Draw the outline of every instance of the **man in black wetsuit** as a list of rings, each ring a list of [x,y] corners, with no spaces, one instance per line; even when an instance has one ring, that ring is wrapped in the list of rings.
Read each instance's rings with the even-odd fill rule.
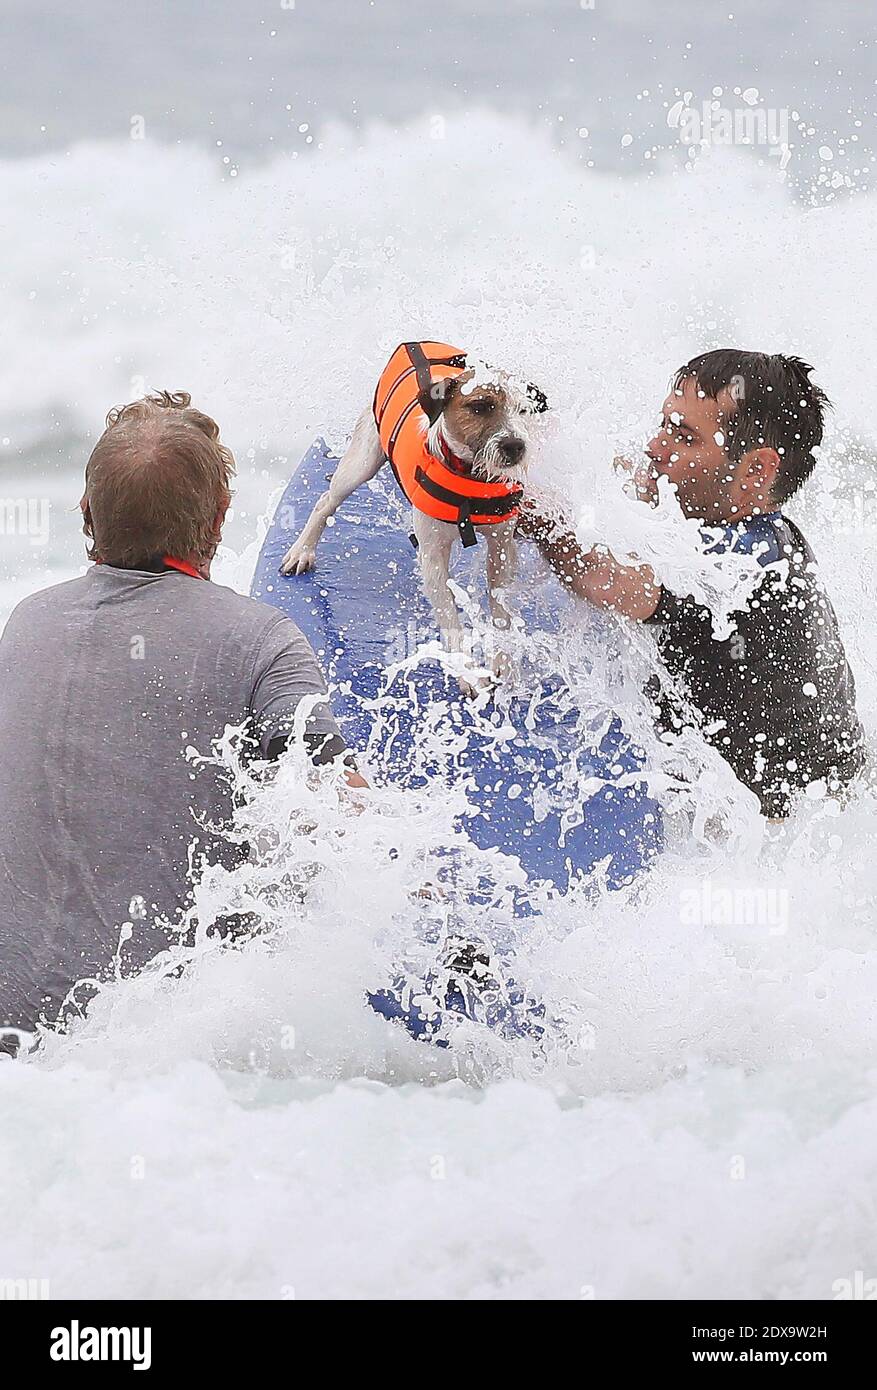
[[[830,600],[822,587],[813,553],[798,527],[781,510],[814,468],[813,449],[821,443],[827,396],[809,379],[812,368],[798,358],[727,349],[701,354],[677,371],[638,483],[644,501],[655,493],[658,476],[670,479],[685,516],[703,521],[705,550],[755,554],[766,572],[728,640],[714,640],[709,609],[660,585],[649,566],[621,566],[603,545],[583,553],[571,533],[530,509],[518,529],[533,538],[568,589],[600,607],[655,625],[663,672],[650,685],[658,727],[667,738],[686,724],[696,723],[744,784],[757,794],[764,816],[779,820],[789,813],[795,794],[810,786],[815,795],[836,795],[864,767],[864,739],[855,708],[855,689]]]

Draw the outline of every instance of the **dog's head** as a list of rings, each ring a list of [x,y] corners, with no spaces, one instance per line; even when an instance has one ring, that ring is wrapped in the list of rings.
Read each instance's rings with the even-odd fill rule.
[[[545,395],[535,387],[497,370],[478,365],[471,365],[461,375],[436,382],[431,389],[428,411],[430,416],[429,451],[441,458],[443,441],[452,454],[471,466],[472,473],[488,481],[497,481],[519,486],[525,480],[530,461],[530,424],[534,415],[548,409]]]

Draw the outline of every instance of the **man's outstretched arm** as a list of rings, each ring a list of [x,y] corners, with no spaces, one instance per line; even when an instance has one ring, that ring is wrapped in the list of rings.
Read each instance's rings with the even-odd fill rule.
[[[304,635],[291,620],[279,617],[268,633],[260,649],[252,699],[252,713],[263,756],[275,761],[285,749],[293,727],[297,708],[301,699],[315,695],[322,697],[315,702],[303,730],[304,744],[315,766],[339,762],[347,785],[353,789],[369,786],[360,773],[335,721],[328,698],[326,683],[314,653]]]
[[[603,545],[584,551],[569,528],[541,515],[530,506],[522,510],[516,533],[535,542],[546,560],[563,584],[573,593],[602,609],[617,612],[632,619],[645,620],[654,615],[663,591],[649,565],[621,565]]]
[[[345,780],[348,786],[355,789],[368,787],[369,785],[359,772],[352,754],[340,735],[326,736],[304,731],[304,744],[315,766],[325,766],[341,758]],[[289,745],[289,735],[283,734],[271,738],[264,750],[265,759],[275,761],[283,755]]]

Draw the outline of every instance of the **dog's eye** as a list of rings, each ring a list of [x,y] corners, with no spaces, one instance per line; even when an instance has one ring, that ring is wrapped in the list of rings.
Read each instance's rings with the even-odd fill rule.
[[[468,407],[471,412],[477,415],[485,416],[493,412],[495,406],[493,401],[486,399],[479,399],[469,403]]]

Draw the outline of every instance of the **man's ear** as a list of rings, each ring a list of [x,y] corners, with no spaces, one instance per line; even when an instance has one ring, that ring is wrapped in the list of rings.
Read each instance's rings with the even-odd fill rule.
[[[781,457],[776,449],[769,447],[761,447],[748,452],[741,461],[744,466],[740,481],[746,491],[759,495],[765,500],[771,497],[781,462]]]
[[[435,423],[439,416],[445,408],[457,386],[457,378],[443,377],[432,383],[428,391],[420,394],[419,403],[427,416],[431,425]]]

